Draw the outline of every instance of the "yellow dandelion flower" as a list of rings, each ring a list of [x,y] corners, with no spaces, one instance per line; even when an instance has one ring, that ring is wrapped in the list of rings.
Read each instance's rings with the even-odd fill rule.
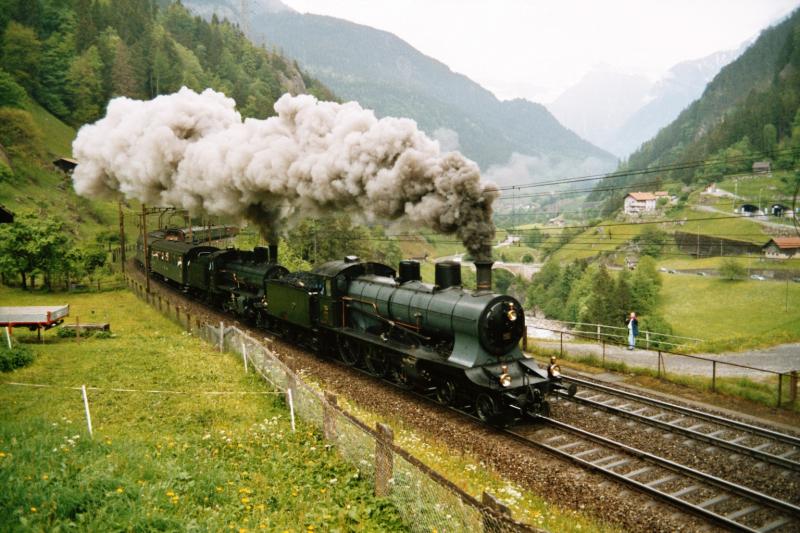
[[[116,490],[116,492],[120,494],[124,492],[124,489],[122,487],[118,487]]]
[[[112,443],[111,439],[106,439],[105,442],[106,445],[111,445]]]
[[[242,498],[241,499],[241,503],[245,504],[249,503],[249,499],[248,497],[244,497]]]
[[[6,457],[6,453],[4,452],[0,452],[0,458],[2,458]]]
[[[37,512],[37,508],[35,507],[31,507],[30,510],[32,513],[36,513]]]
[[[172,497],[176,495],[175,494],[172,490],[168,490],[166,493],[166,496]]]
[[[218,494],[219,493],[223,492],[223,487],[217,486],[216,485],[215,490]]]
[[[43,474],[41,478],[43,480],[48,480],[49,478],[48,474]]]
[[[320,493],[324,494],[325,492],[326,494],[326,490],[327,489],[324,488],[320,489]]]

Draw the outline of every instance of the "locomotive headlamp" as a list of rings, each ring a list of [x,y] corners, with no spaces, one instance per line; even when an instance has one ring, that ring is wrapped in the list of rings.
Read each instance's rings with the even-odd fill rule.
[[[507,312],[507,316],[508,320],[512,322],[516,321],[518,316],[517,313],[516,309],[512,306]]]
[[[506,387],[511,387],[512,378],[508,372],[508,367],[504,365],[502,368],[502,373],[499,378],[501,386]]]

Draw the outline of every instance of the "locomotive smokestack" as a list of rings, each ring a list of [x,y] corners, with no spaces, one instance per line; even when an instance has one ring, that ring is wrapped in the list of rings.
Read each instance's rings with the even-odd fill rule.
[[[492,291],[492,269],[493,261],[489,260],[476,260],[474,262],[476,269],[476,278],[477,280],[476,287],[478,291]]]
[[[278,263],[278,244],[272,244],[272,243],[268,245],[269,253],[269,261],[272,263]]]

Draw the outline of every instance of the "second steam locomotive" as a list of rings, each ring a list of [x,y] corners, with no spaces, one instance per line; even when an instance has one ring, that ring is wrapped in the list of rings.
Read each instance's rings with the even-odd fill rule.
[[[461,287],[461,263],[437,262],[434,285],[421,282],[419,262],[401,261],[398,272],[384,264],[360,260],[352,256],[323,264],[308,272],[291,272],[279,264],[276,245],[249,251],[223,249],[155,236],[146,249],[139,241],[136,261],[190,294],[321,355],[338,358],[348,365],[360,367],[375,376],[388,379],[403,387],[430,393],[439,403],[473,411],[484,422],[504,424],[527,415],[548,414],[548,394],[562,387],[558,378],[522,353],[519,344],[526,332],[523,308],[517,299],[491,291],[491,261],[477,262],[477,289],[473,291]]]

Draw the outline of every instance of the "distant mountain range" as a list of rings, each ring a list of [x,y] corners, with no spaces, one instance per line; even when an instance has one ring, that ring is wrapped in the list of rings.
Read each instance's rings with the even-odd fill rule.
[[[594,71],[588,74],[577,84],[566,91],[548,106],[559,121],[586,139],[620,157],[626,157],[673,120],[692,102],[701,96],[706,86],[719,72],[722,68],[741,54],[747,45],[743,45],[738,50],[717,52],[701,59],[686,61],[673,66],[661,79],[654,83],[643,76],[618,73],[605,70]]]
[[[499,101],[493,94],[465,76],[451,71],[446,65],[421,53],[393,34],[333,17],[297,13],[277,0],[250,2],[248,26],[251,38],[279,48],[288,56],[296,59],[302,68],[319,79],[344,100],[356,100],[381,116],[403,116],[412,118],[430,135],[439,138],[445,148],[457,148],[484,168],[510,182],[529,182],[533,178],[548,178],[559,174],[566,167],[580,167],[595,172],[611,170],[617,166],[617,159],[609,153],[591,144],[563,126],[544,106],[524,100]],[[207,18],[213,14],[238,21],[240,1],[235,0],[184,0],[184,4]],[[520,157],[533,158],[537,164],[525,166],[528,170],[535,169],[536,176],[501,172],[513,163],[512,156],[518,161]]]

